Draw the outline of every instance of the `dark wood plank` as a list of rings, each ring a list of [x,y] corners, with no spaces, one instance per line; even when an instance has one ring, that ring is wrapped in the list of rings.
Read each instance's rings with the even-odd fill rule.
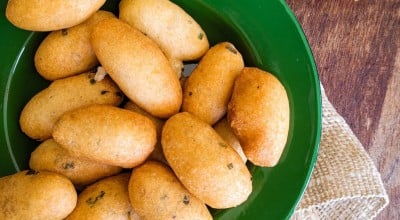
[[[381,173],[383,180],[391,201],[390,205],[379,215],[378,219],[400,219],[399,203],[400,197],[399,189],[400,181],[399,152],[400,124],[399,117],[400,108],[398,104],[400,93],[400,83],[397,79],[400,69],[396,63],[400,58],[400,0],[360,0],[356,1],[348,0],[329,1],[311,0],[300,1],[296,0],[287,0],[303,28],[314,54],[321,80],[329,99],[348,123],[354,132],[371,156]]]
[[[395,67],[387,88],[388,88],[386,93],[378,128],[373,137],[373,141],[369,149],[370,156],[375,160],[382,177],[385,187],[388,191],[390,199],[390,206],[379,215],[379,219],[400,219],[399,213],[400,201],[400,143],[399,139],[400,135],[400,116],[399,118],[400,109],[400,51],[397,51]]]

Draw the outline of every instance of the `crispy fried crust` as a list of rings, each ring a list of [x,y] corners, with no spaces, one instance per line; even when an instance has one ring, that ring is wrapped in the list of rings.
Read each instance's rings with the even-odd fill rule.
[[[171,167],[184,186],[194,195],[211,207],[216,208],[228,208],[237,206],[247,199],[252,190],[251,176],[245,164],[240,157],[216,132],[211,126],[187,112],[183,112],[173,116],[165,123],[162,134],[162,144],[165,156]]]
[[[236,78],[244,67],[244,63],[241,55],[231,43],[227,42],[223,42],[214,46],[206,53],[185,83],[183,91],[183,98],[182,111],[190,112],[207,123],[211,125],[215,123],[224,116],[227,110],[227,106],[232,93],[235,78]]]
[[[130,173],[124,173],[114,176],[113,176],[100,180],[84,189],[79,195],[77,205],[73,212],[65,220],[96,219],[115,219],[140,220],[130,205],[128,193],[128,186],[130,175]]]
[[[0,205],[0,219],[64,219],[75,208],[77,200],[77,194],[73,185],[70,180],[59,174],[45,171],[25,170],[14,174],[0,178]]]
[[[269,73],[260,69],[246,67],[236,79],[232,97],[228,107],[228,120],[235,134],[238,138],[245,154],[250,161],[257,165],[271,167],[277,165],[287,140],[290,114],[288,97],[283,86],[276,77]]]
[[[168,56],[183,61],[199,59],[208,49],[209,45],[207,37],[205,33],[197,22],[188,14],[184,10],[174,3],[168,0],[122,0],[119,5],[120,13],[119,15],[120,19],[125,21],[142,32],[147,34],[150,38],[154,40]]]
[[[48,88],[45,89],[36,94],[24,107],[21,113],[19,123],[23,132],[33,139],[38,140],[45,140],[50,138],[55,122],[66,112],[81,107],[92,104],[98,104],[119,105],[123,99],[122,94],[117,86],[109,77],[97,82],[94,79],[94,73],[85,73],[79,75],[57,80],[51,83]]]
[[[91,43],[97,57],[104,68],[121,89],[127,97],[149,113],[157,117],[165,118],[177,113],[180,109],[182,98],[182,90],[180,86],[179,80],[176,76],[168,60],[156,43],[136,29],[121,20],[115,19],[107,19],[97,24],[94,28],[91,37]]]
[[[128,101],[124,106],[124,108],[132,111],[138,113],[147,117],[155,124],[157,133],[157,142],[153,151],[147,159],[150,160],[156,160],[164,163],[168,163],[167,162],[164,156],[161,145],[161,134],[163,126],[165,122],[164,120],[155,117],[150,114],[131,101]]]
[[[53,139],[73,155],[102,163],[125,168],[131,168],[140,164],[146,159],[153,150],[156,143],[156,130],[155,126],[150,119],[137,113],[128,110],[106,105],[90,105],[64,114],[55,125],[53,133]]]
[[[70,0],[66,1],[60,0],[53,0],[44,2],[41,0],[9,0],[6,9],[6,16],[9,21],[16,26],[22,29],[33,31],[52,31],[72,27],[84,21],[97,11],[107,0],[89,0],[85,1],[75,0]]]
[[[91,69],[98,65],[98,61],[90,43],[90,36],[92,27],[102,20],[109,18],[115,17],[111,12],[103,11],[98,11],[86,21],[80,24],[67,29],[60,30],[51,32],[41,43],[35,54],[34,61],[36,69],[41,76],[48,80],[54,80],[82,73]]]
[[[99,179],[119,173],[122,169],[122,168],[99,163],[82,158],[75,157],[69,154],[68,152],[52,139],[48,139],[39,145],[31,154],[29,165],[31,169],[42,171],[48,171],[61,174],[69,178],[74,185],[80,188],[94,182]]]
[[[214,126],[215,131],[235,150],[239,155],[243,161],[244,162],[248,161],[247,160],[246,156],[243,151],[239,141],[233,132],[225,116],[224,118],[217,122]]]
[[[153,161],[148,161],[137,168],[133,170],[129,184],[129,193],[131,204],[134,209],[142,219],[185,219],[190,220],[194,219],[203,220],[211,220],[212,218],[205,204],[193,195],[180,183],[178,179],[170,169],[161,163]]]

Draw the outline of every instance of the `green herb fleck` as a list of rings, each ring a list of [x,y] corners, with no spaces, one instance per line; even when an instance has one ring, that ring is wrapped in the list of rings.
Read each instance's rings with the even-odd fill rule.
[[[63,36],[67,36],[68,34],[68,30],[66,29],[62,29],[61,32],[62,37]]]
[[[75,165],[74,166],[74,162],[66,162],[68,163],[63,163],[62,165],[63,169],[74,169]]]
[[[162,200],[164,200],[168,198],[168,195],[167,194],[163,194],[160,198]]]
[[[228,169],[233,169],[233,165],[234,164],[230,163],[227,165]]]
[[[183,199],[183,203],[186,205],[188,205],[190,203],[190,199],[188,195],[185,194]]]
[[[90,198],[86,200],[86,203],[91,207],[93,207],[97,201],[103,198],[105,194],[105,192],[104,191],[100,191],[99,196],[98,194],[95,198],[91,197]]]
[[[35,170],[31,169],[27,171],[26,174],[27,175],[35,175],[39,173],[40,172]]]
[[[225,143],[220,142],[218,143],[219,145],[220,146],[224,148],[227,148],[227,145]]]
[[[102,90],[101,93],[101,95],[105,95],[107,93],[111,91],[106,90]]]
[[[204,33],[202,32],[200,32],[198,36],[198,39],[201,40],[204,38]]]
[[[238,52],[234,46],[230,44],[227,44],[226,46],[226,50],[227,49],[231,52],[235,54],[239,53]]]

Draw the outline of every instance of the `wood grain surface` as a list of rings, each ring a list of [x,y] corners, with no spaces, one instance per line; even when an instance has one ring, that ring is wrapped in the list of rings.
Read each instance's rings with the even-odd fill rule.
[[[325,89],[328,98],[339,112],[345,119],[372,158],[380,173],[390,200],[389,206],[382,211],[376,219],[400,219],[400,80],[400,0],[340,0],[332,1],[310,0],[287,0],[303,28],[314,54],[321,81]]]

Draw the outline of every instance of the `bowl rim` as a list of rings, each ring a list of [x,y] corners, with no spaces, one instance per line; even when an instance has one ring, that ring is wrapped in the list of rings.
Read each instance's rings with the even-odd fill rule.
[[[315,149],[312,156],[311,162],[311,166],[307,173],[306,178],[307,179],[304,184],[302,188],[301,193],[298,197],[295,203],[288,216],[290,218],[294,213],[305,193],[308,185],[311,179],[313,171],[314,171],[316,163],[318,156],[320,146],[322,133],[322,103],[321,84],[315,59],[309,42],[301,25],[297,19],[296,16],[285,0],[279,0],[283,6],[296,28],[304,44],[307,53],[309,58],[309,61],[312,67],[312,73],[315,78],[314,83],[315,91],[317,98],[317,126],[315,140]]]

